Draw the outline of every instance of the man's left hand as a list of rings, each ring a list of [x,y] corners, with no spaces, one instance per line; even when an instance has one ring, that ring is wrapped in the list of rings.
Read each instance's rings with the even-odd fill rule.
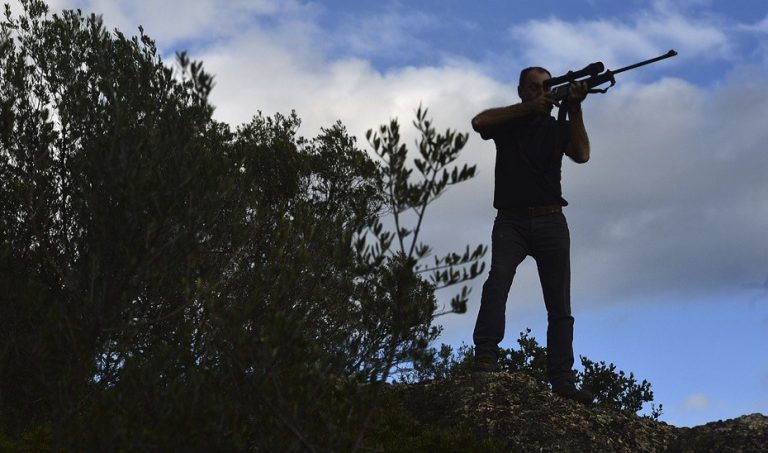
[[[581,103],[586,97],[588,93],[589,88],[586,82],[582,81],[577,81],[570,84],[568,99],[571,103]]]

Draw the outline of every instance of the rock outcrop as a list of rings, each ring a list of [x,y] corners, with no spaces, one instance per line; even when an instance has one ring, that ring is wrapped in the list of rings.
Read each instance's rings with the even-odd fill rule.
[[[479,436],[498,439],[504,446],[504,451],[597,452],[768,452],[768,416],[756,414],[690,428],[679,428],[652,419],[597,406],[587,407],[555,395],[543,385],[524,373],[475,373],[446,380],[426,382],[412,385],[396,385],[391,387],[398,401],[421,423],[445,427],[468,426]]]

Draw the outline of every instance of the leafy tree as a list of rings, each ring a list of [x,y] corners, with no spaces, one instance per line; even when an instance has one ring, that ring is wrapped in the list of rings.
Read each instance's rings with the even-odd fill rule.
[[[431,325],[438,313],[434,291],[476,277],[484,248],[439,257],[429,267],[430,247],[418,241],[427,206],[452,186],[473,177],[475,167],[451,168],[467,138],[463,133],[437,134],[421,108],[415,124],[422,136],[414,165],[423,179],[413,182],[395,120],[369,136],[380,161],[373,161],[338,122],[308,141],[297,134],[301,123],[296,115],[257,116],[235,129],[213,120],[209,98],[214,78],[180,52],[175,67],[166,66],[142,28],[137,38],[105,30],[100,17],[71,10],[49,16],[43,1],[22,0],[24,14],[15,18],[7,7],[0,28],[0,327],[4,335],[0,351],[0,445],[98,450],[182,449],[355,450],[369,445],[382,385],[402,364],[419,362],[440,331]],[[453,300],[452,311],[465,311],[467,288]],[[413,212],[414,226],[406,226],[405,211]],[[384,226],[394,217],[394,233]]]
[[[481,260],[488,248],[481,244],[471,250],[468,245],[462,254],[454,252],[433,257],[434,264],[424,264],[424,260],[431,256],[432,250],[430,246],[419,241],[427,207],[445,193],[449,187],[467,181],[475,176],[476,166],[454,164],[467,141],[469,135],[447,130],[442,134],[438,134],[427,115],[429,110],[419,107],[413,124],[422,135],[417,142],[419,156],[413,159],[413,167],[407,165],[408,148],[400,142],[399,124],[396,119],[380,127],[378,132],[368,131],[366,135],[373,149],[383,162],[383,181],[384,197],[391,212],[394,225],[394,235],[388,231],[375,234],[378,241],[376,251],[366,254],[373,260],[379,259],[394,246],[394,253],[405,257],[412,262],[417,274],[429,274],[430,280],[437,290],[466,282],[479,276],[484,271],[484,264]],[[438,316],[448,313],[465,313],[470,289],[464,284],[459,293],[451,299],[451,310],[434,314]],[[375,219],[373,226],[375,232],[383,230],[380,219]],[[407,214],[411,214],[414,225],[407,225]],[[411,181],[414,169],[418,171],[418,179]]]
[[[382,125],[378,131],[368,130],[366,137],[382,163],[382,190],[384,205],[391,215],[389,219],[394,231],[385,228],[382,217],[374,218],[367,232],[373,239],[373,244],[366,246],[365,237],[359,237],[357,244],[358,252],[370,266],[390,259],[403,264],[409,274],[429,276],[430,290],[435,291],[464,283],[479,276],[485,270],[482,260],[488,248],[481,244],[471,250],[469,246],[461,253],[451,252],[441,256],[433,256],[431,247],[420,241],[420,235],[428,206],[440,197],[452,186],[466,181],[475,176],[476,166],[454,164],[469,136],[449,129],[442,133],[437,132],[428,116],[428,109],[418,108],[413,126],[422,134],[417,141],[418,154],[408,166],[408,148],[400,142],[399,122],[395,118],[387,125]],[[409,347],[406,354],[396,354],[386,361],[382,380],[387,381],[392,366],[398,376],[411,369],[424,366],[433,360],[433,355],[427,347],[440,333],[439,328],[432,325],[435,318],[448,313],[465,313],[470,288],[463,284],[461,290],[450,301],[451,309],[438,312],[435,302],[417,298],[413,303],[399,305],[407,311],[397,314],[397,318],[407,322],[407,326],[432,326],[428,331],[423,331],[421,343]],[[382,343],[379,348],[386,350],[393,349]]]

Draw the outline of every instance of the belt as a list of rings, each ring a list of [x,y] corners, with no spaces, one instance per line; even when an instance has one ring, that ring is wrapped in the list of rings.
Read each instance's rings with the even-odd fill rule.
[[[523,217],[537,217],[562,212],[562,206],[558,205],[551,205],[547,206],[543,206],[520,208],[499,209],[498,213]]]

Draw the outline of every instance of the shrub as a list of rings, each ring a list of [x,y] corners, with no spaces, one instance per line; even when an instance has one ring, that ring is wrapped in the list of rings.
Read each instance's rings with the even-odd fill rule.
[[[654,402],[650,383],[645,380],[639,383],[632,372],[627,375],[624,371],[618,370],[614,363],[594,362],[581,355],[582,371],[577,372],[577,384],[593,392],[596,404],[605,406],[620,411],[631,413],[639,413],[645,404]],[[433,379],[448,379],[455,375],[470,372],[473,358],[473,347],[464,344],[455,352],[450,345],[442,344],[440,349],[430,348],[425,352],[426,362],[410,368],[403,373],[401,382],[412,383]],[[526,329],[517,340],[519,348],[504,348],[500,350],[499,363],[500,369],[506,372],[522,372],[528,374],[543,385],[549,385],[546,372],[546,347],[539,345],[537,340],[530,335],[531,329]],[[662,405],[656,406],[651,404],[651,412],[646,416],[657,421],[662,412]]]

